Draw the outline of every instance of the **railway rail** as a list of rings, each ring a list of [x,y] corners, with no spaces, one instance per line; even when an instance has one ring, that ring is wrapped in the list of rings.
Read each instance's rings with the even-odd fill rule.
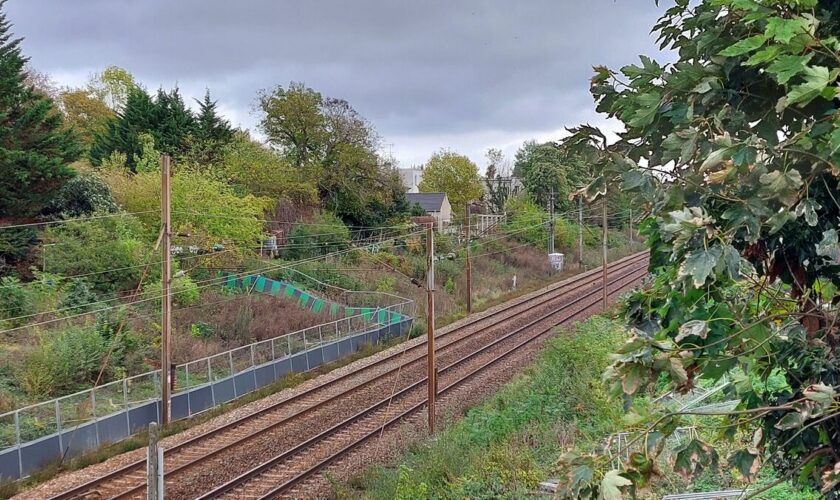
[[[164,466],[167,496],[192,497],[214,488],[202,497],[243,496],[245,491],[258,491],[257,497],[273,497],[298,486],[303,481],[368,440],[377,431],[394,425],[425,406],[425,340],[364,366],[189,439],[166,450]],[[599,305],[602,276],[597,268],[548,287],[541,294],[512,302],[473,319],[437,337],[439,361],[446,366],[438,372],[445,383],[440,391],[441,397],[551,331],[553,327]],[[56,495],[53,499],[140,498],[145,496],[145,459],[130,463]],[[610,288],[614,294],[646,273],[647,254],[637,254],[614,262],[610,268]],[[221,475],[203,473],[200,469],[226,460],[228,454],[241,455],[236,471],[246,470],[231,479]],[[289,426],[294,422],[309,432],[290,437]],[[260,462],[258,450],[271,455],[271,460]],[[332,407],[341,408],[341,412],[327,412]],[[272,448],[267,443],[282,442]],[[386,399],[380,398],[384,394],[394,394]],[[205,489],[196,492],[197,484]]]

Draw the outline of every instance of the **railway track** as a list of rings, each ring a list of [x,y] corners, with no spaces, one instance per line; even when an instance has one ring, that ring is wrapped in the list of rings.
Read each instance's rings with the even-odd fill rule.
[[[407,404],[415,411],[424,405],[422,396],[425,377],[425,340],[392,354],[255,412],[187,440],[165,451],[166,495],[174,497],[191,497],[222,482],[213,492],[217,496],[231,490],[229,486],[261,466],[253,450],[288,459],[293,455],[322,456],[310,450],[321,440],[324,447],[334,446],[336,429],[358,429],[362,422],[395,422],[405,417],[401,412]],[[511,303],[474,319],[437,337],[439,361],[446,367],[440,371],[441,381],[449,380],[468,360],[489,356],[514,344],[517,334],[544,323],[542,335],[559,322],[560,313],[600,293],[601,273],[596,269],[551,286],[542,294]],[[52,497],[56,499],[107,498],[141,498],[145,496],[145,460],[138,460]],[[638,254],[612,263],[611,270],[611,287],[628,279],[635,280],[646,268],[646,254]],[[198,469],[232,463],[226,456],[238,454],[244,457],[236,462],[239,471],[246,466],[246,472],[229,480],[224,476],[208,475]],[[394,393],[387,410],[382,409],[380,395]],[[309,431],[290,436],[289,428],[292,423]],[[442,389],[443,394],[460,381],[452,381]],[[341,408],[341,412],[327,412],[332,407]],[[195,491],[196,483],[203,485],[203,490]],[[260,465],[247,470],[249,462]],[[363,391],[367,397],[357,397]],[[348,413],[354,417],[343,419]]]

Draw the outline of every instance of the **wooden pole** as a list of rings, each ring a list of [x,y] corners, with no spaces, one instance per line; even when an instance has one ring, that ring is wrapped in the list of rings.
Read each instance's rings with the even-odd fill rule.
[[[147,451],[147,500],[163,500],[163,450],[158,444],[159,439],[158,430],[158,426],[155,422],[149,423],[149,441]]]
[[[434,276],[434,232],[433,223],[429,223],[427,230],[427,344],[428,350],[427,359],[428,363],[427,372],[428,396],[428,423],[430,435],[435,432],[435,411],[436,389],[437,385],[436,376],[437,372],[436,367],[434,339],[435,330],[434,291],[435,287]]]
[[[603,290],[603,305],[605,311],[608,306],[608,237],[607,214],[607,206],[606,199],[603,200],[602,223],[602,250]]]
[[[170,408],[171,386],[170,376],[171,352],[171,274],[171,213],[170,158],[167,154],[161,157],[161,210],[163,231],[162,232],[162,280],[161,341],[161,426],[167,425],[170,420]]]
[[[466,276],[467,284],[466,288],[467,298],[467,313],[472,314],[472,280],[471,257],[471,251],[470,247],[471,241],[470,229],[471,231],[470,210],[470,204],[467,202],[465,215],[466,221],[465,227],[466,233]]]
[[[582,270],[584,266],[583,259],[584,252],[583,235],[584,237],[583,230],[584,230],[583,223],[583,205],[582,196],[578,196],[578,211],[579,229],[578,233],[579,261],[579,266]]]

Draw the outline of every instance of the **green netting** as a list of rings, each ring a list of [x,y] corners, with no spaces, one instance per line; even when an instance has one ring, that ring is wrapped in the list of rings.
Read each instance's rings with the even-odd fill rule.
[[[272,280],[272,284],[270,289],[269,294],[276,297],[279,293],[282,287],[282,283],[277,281]]]
[[[306,308],[311,297],[308,293],[304,292],[301,291],[300,294],[299,298],[299,302],[302,307]]]
[[[388,311],[380,309],[377,314],[378,318],[377,321],[380,323],[384,324],[387,322],[388,318]]]
[[[336,303],[332,302],[329,309],[329,313],[331,317],[335,317],[338,315],[340,306]]]
[[[312,309],[312,311],[316,313],[320,313],[323,309],[324,305],[324,301],[321,299],[316,298],[313,302]]]
[[[294,286],[288,283],[284,283],[284,294],[286,297],[290,297],[294,295],[295,290]]]
[[[255,290],[261,293],[265,291],[266,281],[267,280],[263,277],[261,276],[256,279]]]

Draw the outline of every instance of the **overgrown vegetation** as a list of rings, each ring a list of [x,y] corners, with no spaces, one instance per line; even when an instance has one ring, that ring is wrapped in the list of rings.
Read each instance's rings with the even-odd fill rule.
[[[523,498],[535,490],[539,482],[550,477],[556,458],[570,447],[593,447],[621,423],[621,400],[610,396],[600,382],[602,372],[610,362],[609,355],[624,341],[623,328],[618,322],[596,317],[581,324],[573,333],[565,332],[548,342],[537,363],[480,406],[469,410],[464,418],[449,426],[432,440],[413,445],[397,466],[372,468],[350,483],[346,492],[369,498]]]

